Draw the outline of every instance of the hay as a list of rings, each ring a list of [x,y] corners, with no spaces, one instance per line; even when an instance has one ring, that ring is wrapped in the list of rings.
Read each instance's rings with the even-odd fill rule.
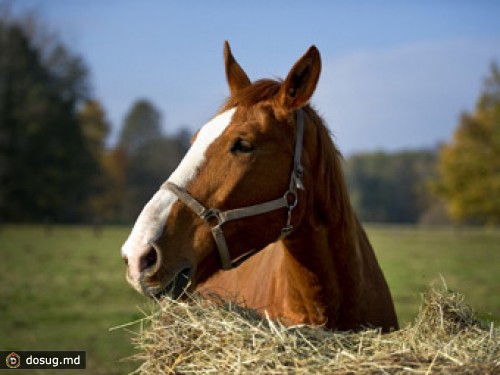
[[[144,319],[148,323],[133,340],[139,352],[132,359],[142,362],[136,372],[141,374],[188,373],[314,374],[335,373],[349,374],[370,373],[411,373],[424,374],[433,373],[500,374],[500,328],[486,327],[477,319],[473,310],[465,304],[463,296],[440,287],[433,287],[423,296],[420,312],[415,322],[398,331],[383,335],[371,329],[356,333],[327,332],[321,329],[307,326],[286,327],[277,322],[262,318],[253,311],[228,303],[221,306],[210,304],[198,297],[191,297],[189,303],[165,299],[159,303],[160,311]]]

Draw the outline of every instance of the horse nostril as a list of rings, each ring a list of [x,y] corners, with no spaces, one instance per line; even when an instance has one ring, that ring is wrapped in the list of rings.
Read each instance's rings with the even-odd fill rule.
[[[148,252],[141,258],[140,263],[140,271],[142,272],[151,268],[157,264],[158,258],[157,252],[154,247],[151,246]]]
[[[124,255],[123,257],[122,255],[122,258],[126,266],[128,266],[128,257]]]

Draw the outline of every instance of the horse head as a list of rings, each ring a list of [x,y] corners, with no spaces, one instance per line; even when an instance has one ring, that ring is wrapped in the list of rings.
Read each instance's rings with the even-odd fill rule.
[[[299,227],[307,206],[307,191],[302,186],[311,186],[313,175],[309,173],[311,161],[306,151],[302,152],[304,117],[303,112],[315,90],[321,70],[321,61],[319,51],[313,46],[295,63],[284,81],[263,80],[252,83],[232,54],[226,41],[224,51],[226,77],[230,92],[228,100],[215,117],[202,127],[194,137],[191,147],[177,168],[146,205],[137,220],[129,237],[122,247],[122,255],[127,265],[127,278],[130,284],[140,292],[149,295],[169,294],[176,299],[190,280],[192,288],[222,268],[230,268],[250,254],[287,235],[291,235]]]

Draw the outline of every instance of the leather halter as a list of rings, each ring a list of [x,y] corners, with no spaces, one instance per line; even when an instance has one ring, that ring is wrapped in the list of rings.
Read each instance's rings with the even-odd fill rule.
[[[214,208],[207,208],[190,195],[185,189],[167,180],[161,187],[170,191],[174,194],[195,213],[210,226],[212,234],[217,246],[223,269],[228,270],[236,267],[256,252],[258,250],[252,250],[232,261],[222,228],[223,223],[231,221],[262,214],[284,208],[287,208],[287,216],[285,225],[282,229],[278,240],[283,239],[292,232],[291,218],[293,209],[297,206],[298,200],[297,189],[304,189],[302,180],[303,170],[301,159],[304,131],[304,118],[303,109],[296,110],[297,124],[297,129],[295,142],[294,161],[288,189],[282,197],[263,203],[224,211]]]

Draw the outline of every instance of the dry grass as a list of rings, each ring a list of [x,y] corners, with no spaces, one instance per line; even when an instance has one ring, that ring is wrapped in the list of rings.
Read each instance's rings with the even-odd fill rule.
[[[139,352],[132,358],[142,363],[136,372],[141,374],[186,373],[263,373],[267,374],[382,373],[426,374],[431,373],[500,374],[500,329],[484,325],[476,319],[474,311],[464,302],[464,297],[443,287],[431,287],[423,297],[419,315],[414,323],[396,332],[381,335],[378,330],[367,330],[357,333],[328,332],[318,328],[304,326],[286,327],[277,322],[259,317],[255,312],[230,304],[219,306],[205,302],[197,297],[192,297],[189,303],[167,300],[159,302],[160,311],[146,318],[142,322],[148,322],[133,340]]]

